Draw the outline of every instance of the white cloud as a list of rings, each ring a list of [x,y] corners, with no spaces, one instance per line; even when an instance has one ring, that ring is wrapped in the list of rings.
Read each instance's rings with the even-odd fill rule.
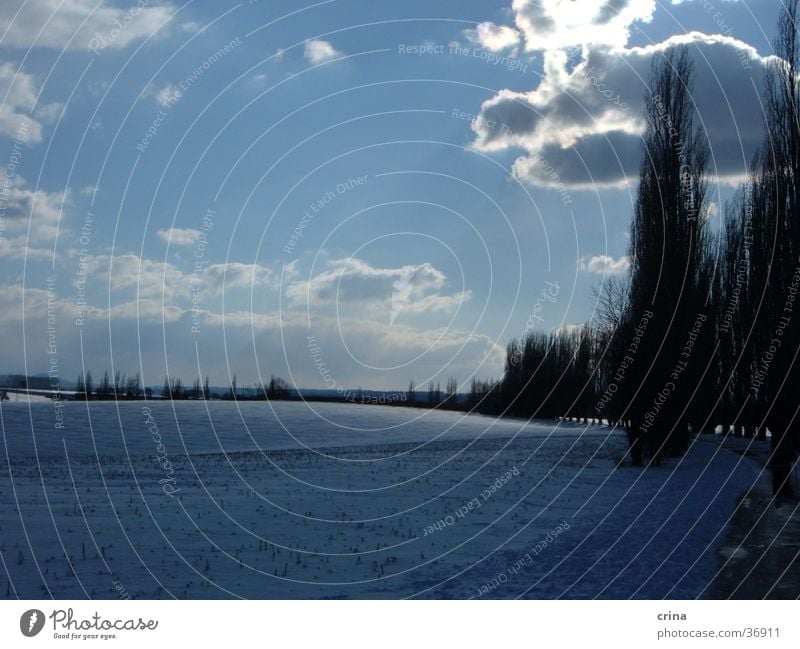
[[[208,311],[201,311],[202,320],[210,326],[231,328],[235,327],[250,328],[257,331],[279,330],[283,328],[300,328],[307,327],[307,320],[304,314],[291,312],[277,313],[259,313],[241,310],[218,313]]]
[[[517,30],[506,25],[500,25],[490,22],[482,22],[474,29],[465,30],[464,33],[470,41],[490,51],[501,51],[505,49],[516,47],[520,41],[520,34]]]
[[[170,106],[180,100],[182,96],[180,89],[170,83],[166,83],[162,88],[155,92],[155,99],[158,104],[162,106]]]
[[[399,306],[398,311],[413,313],[442,312],[450,313],[454,311],[467,301],[471,300],[472,296],[472,291],[463,291],[448,295],[429,295],[415,300],[411,300]]]
[[[189,228],[170,228],[166,229],[159,229],[156,233],[157,237],[163,242],[173,246],[191,246],[195,244],[199,238],[201,233],[200,230]]]
[[[117,304],[107,309],[101,309],[93,307],[87,310],[87,315],[92,318],[97,319],[126,320],[134,320],[170,323],[179,321],[188,311],[176,305],[149,298],[141,299]]]
[[[110,287],[118,300],[127,301],[135,297],[140,298],[164,299],[171,304],[190,305],[191,289],[196,288],[201,291],[204,298],[220,297],[224,292],[235,289],[277,288],[276,273],[271,269],[258,264],[246,264],[235,262],[208,265],[198,274],[184,271],[171,262],[140,258],[134,253],[124,253],[110,257],[106,255],[94,257],[90,262],[89,273],[98,284],[108,287],[110,271]]]
[[[87,51],[94,43],[97,53],[107,49],[121,49],[135,41],[154,35],[169,19],[175,8],[169,3],[149,2],[141,6],[133,1],[120,6],[88,0],[4,0],[0,5],[0,31],[3,35],[2,46],[27,49],[32,46]]]
[[[516,27],[524,36],[526,51],[545,51],[586,45],[595,46],[621,47],[627,44],[632,24],[636,22],[650,22],[656,7],[655,0],[551,0],[513,0],[512,5]]]
[[[52,244],[58,231],[59,221],[63,205],[68,203],[70,198],[69,190],[50,192],[41,189],[35,190],[28,188],[25,180],[19,175],[8,171],[7,167],[0,167],[0,212],[4,231],[10,235],[9,242],[2,246],[3,256],[23,257],[27,248],[29,256],[37,256],[36,245]]]
[[[375,267],[361,260],[351,258],[331,261],[328,269],[305,281],[296,281],[289,284],[287,294],[295,305],[323,306],[333,304],[364,305],[375,308],[391,310],[395,316],[397,312],[419,313],[434,311],[450,311],[471,297],[471,292],[461,292],[454,295],[443,295],[438,293],[445,285],[447,277],[430,263],[392,268]]]
[[[90,95],[94,97],[99,97],[106,92],[110,85],[109,81],[103,80],[97,80],[95,81],[91,81],[86,84],[88,90]]]
[[[81,290],[85,291],[87,303],[83,313],[89,321],[137,321],[151,323],[175,323],[190,317],[199,317],[211,327],[220,326],[223,320],[222,307],[234,309],[223,317],[227,326],[240,326],[250,324],[257,330],[269,329],[277,316],[272,314],[239,310],[247,296],[240,293],[240,289],[255,290],[265,287],[272,289],[277,288],[274,271],[259,265],[234,262],[209,265],[197,274],[185,271],[170,262],[142,258],[132,253],[122,253],[114,256],[100,255],[88,258],[85,277],[74,276],[74,265],[68,277],[74,291],[81,281]],[[75,305],[70,302],[71,318],[75,318]],[[199,307],[194,301],[199,296]],[[229,295],[230,290],[238,293]]]
[[[276,275],[272,269],[258,264],[246,264],[238,262],[230,262],[222,264],[214,264],[204,268],[202,276],[202,289],[215,294],[220,294],[225,290],[237,288],[256,289],[262,287],[268,287],[277,288]]]
[[[0,258],[13,259],[21,259],[26,258],[30,260],[32,259],[45,260],[52,259],[53,252],[52,248],[45,248],[32,246],[24,235],[10,237],[6,236],[0,236]]]
[[[313,64],[318,64],[334,58],[340,57],[342,54],[336,50],[330,42],[322,40],[315,40],[306,41],[304,54],[306,59]]]
[[[257,73],[253,75],[248,79],[249,86],[250,85],[253,87],[262,87],[266,83],[267,79],[267,75],[263,73]]]
[[[98,256],[91,260],[89,272],[97,282],[110,287],[112,291],[120,292],[130,289],[137,298],[163,299],[171,303],[180,298],[186,298],[189,294],[189,276],[172,264],[168,262],[143,259],[133,253],[124,253],[113,256]]]
[[[27,141],[38,142],[42,140],[42,123],[51,122],[61,110],[62,105],[57,103],[37,105],[38,87],[32,76],[15,68],[11,63],[0,63],[0,97],[4,98],[0,104],[0,134],[24,143]]]
[[[17,324],[23,321],[36,321],[38,317],[46,320],[48,305],[48,291],[43,288],[24,288],[18,284],[0,286],[0,324]],[[63,314],[73,314],[73,306],[69,301],[59,298],[51,299],[51,306],[56,313]],[[4,336],[4,340],[16,340],[20,337],[18,332],[15,337]],[[3,347],[14,347],[14,345],[6,345]]]
[[[579,270],[597,274],[621,274],[627,272],[630,267],[630,258],[627,256],[623,256],[616,260],[612,257],[605,255],[585,257],[578,260],[578,266]]]
[[[37,106],[36,110],[34,112],[35,117],[45,123],[53,123],[59,118],[63,110],[64,106],[62,103],[56,102],[46,104]]]

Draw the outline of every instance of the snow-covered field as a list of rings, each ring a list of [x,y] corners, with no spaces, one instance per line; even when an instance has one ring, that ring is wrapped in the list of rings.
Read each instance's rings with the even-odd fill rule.
[[[27,393],[8,393],[9,401],[4,403],[38,403],[36,404],[50,403],[51,399],[48,397],[43,395]]]
[[[337,404],[181,402],[63,404],[5,402],[0,408],[2,435],[0,451],[0,556],[7,578],[0,583],[0,597],[111,598],[401,598],[557,598],[700,597],[717,569],[716,551],[737,498],[759,473],[749,461],[700,439],[684,460],[649,472],[617,465],[626,450],[624,436],[605,427],[559,422],[526,422],[410,409]]]

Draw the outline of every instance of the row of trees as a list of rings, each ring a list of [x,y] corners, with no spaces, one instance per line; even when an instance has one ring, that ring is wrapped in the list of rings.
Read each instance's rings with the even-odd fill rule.
[[[800,83],[798,79],[800,52],[798,41],[798,0],[787,2],[780,20],[775,50],[780,60],[772,63],[765,92],[765,127],[764,142],[751,167],[750,175],[728,207],[721,245],[721,272],[717,275],[721,309],[718,315],[719,374],[726,379],[719,389],[720,408],[724,422],[733,422],[750,433],[762,434],[766,426],[772,435],[772,465],[775,491],[788,490],[790,472],[795,448],[800,448],[800,436],[796,420],[800,400],[800,368],[796,359],[800,348],[800,306],[797,293],[800,288]]]
[[[596,317],[590,324],[569,332],[530,335],[509,345],[503,381],[477,394],[472,406],[482,411],[527,416],[606,420],[627,430],[634,463],[658,465],[666,454],[678,456],[687,450],[692,432],[713,432],[718,426],[737,435],[772,437],[772,469],[775,493],[789,490],[789,470],[800,441],[796,419],[800,405],[800,369],[796,360],[800,346],[800,86],[798,82],[798,0],[791,0],[780,19],[775,58],[767,72],[764,143],[753,160],[749,176],[726,207],[723,227],[714,233],[709,226],[708,174],[709,148],[701,130],[695,130],[692,94],[693,66],[686,47],[675,47],[659,55],[652,68],[638,192],[631,229],[630,270],[626,279],[607,282],[597,296]]]
[[[500,382],[493,380],[483,381],[473,378],[469,390],[466,394],[459,392],[459,382],[454,376],[447,379],[445,390],[441,389],[441,383],[429,381],[426,390],[421,394],[417,391],[415,381],[411,380],[408,389],[405,394],[405,399],[400,402],[393,402],[393,405],[407,405],[432,408],[468,411],[478,411],[499,414],[499,410],[496,404],[498,400],[496,393],[500,386]],[[495,405],[489,406],[490,402]]]
[[[164,399],[175,400],[231,399],[244,400],[278,400],[294,398],[296,394],[286,381],[273,375],[268,383],[254,385],[251,389],[241,390],[237,387],[237,377],[233,375],[229,389],[221,392],[212,392],[207,375],[201,384],[200,378],[196,378],[190,388],[179,378],[165,377],[159,396]],[[76,395],[78,399],[97,400],[116,400],[150,398],[156,396],[152,388],[143,386],[140,375],[126,378],[124,373],[116,372],[112,381],[107,370],[95,388],[91,371],[79,375],[76,384]]]
[[[107,370],[95,389],[91,371],[87,370],[85,374],[80,374],[76,382],[76,393],[79,398],[92,399],[134,399],[152,396],[152,389],[142,386],[141,378],[138,373],[131,377],[126,377],[125,373],[116,372],[112,381]]]
[[[444,392],[441,388],[441,384],[430,381],[424,397],[420,398],[413,378],[410,382],[408,390],[406,391],[404,403],[411,405],[442,408],[447,409],[457,409],[462,407],[459,397],[458,390],[458,382],[456,378],[451,377],[446,381],[446,386]]]

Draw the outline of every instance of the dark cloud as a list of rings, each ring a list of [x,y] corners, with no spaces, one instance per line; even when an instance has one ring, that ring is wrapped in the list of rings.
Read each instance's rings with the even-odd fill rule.
[[[546,53],[546,73],[537,89],[526,93],[503,91],[483,105],[481,117],[473,126],[477,136],[475,147],[489,151],[520,148],[528,152],[515,164],[515,173],[534,184],[553,185],[537,171],[536,156],[548,159],[564,184],[584,187],[594,182],[601,185],[621,185],[638,171],[641,152],[640,137],[644,124],[644,101],[653,59],[671,47],[687,43],[694,61],[695,75],[692,97],[697,109],[697,125],[707,138],[711,149],[713,172],[723,181],[732,181],[742,176],[761,141],[763,120],[761,97],[768,60],[759,56],[752,47],[728,37],[691,33],[645,48],[588,48],[584,60],[573,69],[567,70],[566,54]],[[495,122],[508,127],[489,129],[484,124]]]
[[[630,5],[630,0],[608,0],[600,9],[592,21],[595,24],[605,24],[617,16]]]
[[[580,140],[576,145],[566,148],[555,145],[546,146],[538,155],[527,156],[518,159],[514,166],[515,175],[535,184],[556,186],[560,183],[571,188],[587,188],[611,186],[626,182],[627,178],[635,177],[638,173],[642,156],[642,142],[639,136],[617,131],[611,133],[591,135]]]

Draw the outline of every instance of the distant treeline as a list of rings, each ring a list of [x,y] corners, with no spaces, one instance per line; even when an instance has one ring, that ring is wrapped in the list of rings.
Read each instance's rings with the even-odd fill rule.
[[[262,385],[255,385],[249,388],[240,388],[237,384],[237,377],[233,375],[230,386],[227,390],[211,389],[208,376],[201,382],[200,378],[196,378],[191,385],[185,384],[181,378],[166,376],[160,391],[143,385],[139,374],[129,377],[117,371],[112,378],[107,371],[96,386],[91,371],[84,374],[79,375],[76,382],[75,395],[77,399],[98,400],[114,400],[158,398],[172,400],[232,399],[241,400],[282,400],[299,398],[297,392],[284,380],[278,377],[272,376],[269,382]]]
[[[325,391],[301,390],[293,387],[285,380],[273,375],[267,383],[241,387],[234,373],[228,388],[210,386],[208,376],[202,381],[198,377],[189,385],[179,377],[166,377],[160,388],[143,386],[139,373],[126,377],[125,373],[116,372],[112,378],[107,371],[97,384],[90,371],[78,376],[75,385],[74,398],[80,400],[124,400],[147,399],[174,400],[225,400],[248,401],[271,400],[298,400],[320,402],[340,402],[382,405],[406,405],[407,393],[403,391],[382,392],[362,389],[342,391],[332,390]],[[34,389],[32,377],[13,375],[13,380],[0,384],[10,388]],[[35,390],[59,391],[47,378],[36,382]]]

